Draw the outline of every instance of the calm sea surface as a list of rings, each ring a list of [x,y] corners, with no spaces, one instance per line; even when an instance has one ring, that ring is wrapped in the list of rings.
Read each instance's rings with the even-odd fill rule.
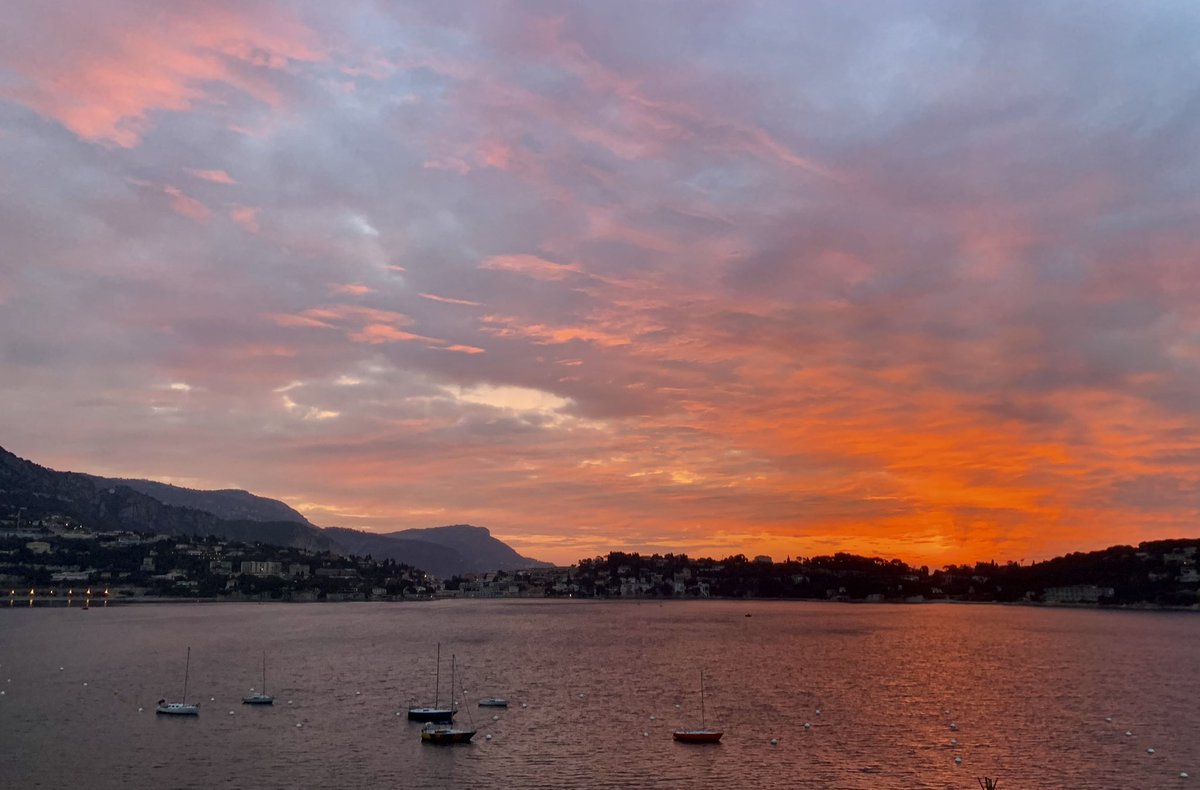
[[[184,604],[0,611],[0,788],[415,788],[470,787],[517,788],[978,788],[976,777],[1000,777],[1000,788],[1200,788],[1200,615],[955,605],[888,606],[781,602],[444,601],[388,604]],[[480,729],[472,745],[427,746],[403,713],[410,703],[432,701],[436,642],[443,644],[442,700],[446,699],[451,652],[469,700],[495,695],[510,699],[507,711],[465,706],[457,719]],[[699,723],[699,668],[705,669],[708,722],[726,731],[718,747],[673,743],[671,729]],[[179,699],[188,645],[191,649],[189,700],[203,702],[196,719],[155,717],[158,698]],[[275,707],[242,707],[240,697],[259,685],[263,650]]]

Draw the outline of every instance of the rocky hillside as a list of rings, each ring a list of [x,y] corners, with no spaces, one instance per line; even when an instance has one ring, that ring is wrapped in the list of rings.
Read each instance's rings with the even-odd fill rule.
[[[260,496],[239,489],[207,490],[196,490],[149,480],[95,477],[85,474],[100,487],[126,486],[168,505],[204,511],[226,520],[271,521],[285,521],[311,525],[304,516],[281,501]]]
[[[45,468],[0,448],[0,520],[15,521],[18,517],[32,521],[55,515],[66,516],[95,530],[121,529],[164,534],[214,535],[243,543],[256,542],[394,560],[442,577],[474,572],[518,569],[547,565],[519,555],[504,543],[492,537],[486,528],[461,525],[379,534],[341,528],[320,528],[309,523],[302,515],[284,503],[238,490],[202,491],[146,480],[111,479]]]
[[[404,530],[385,534],[385,538],[409,542],[417,541],[431,543],[451,550],[461,555],[465,572],[482,572],[498,570],[512,570],[536,567],[550,567],[551,563],[545,563],[521,555],[505,543],[491,536],[490,531],[486,528],[469,525],[451,525],[433,528]]]

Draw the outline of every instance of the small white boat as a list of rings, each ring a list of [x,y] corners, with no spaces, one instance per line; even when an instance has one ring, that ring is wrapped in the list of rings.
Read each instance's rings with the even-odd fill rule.
[[[156,714],[198,716],[200,707],[196,704],[190,704],[177,702],[167,703],[164,699],[160,699],[156,708]]]
[[[485,707],[508,708],[508,701],[503,698],[497,698],[493,697],[491,698],[486,698],[479,700],[478,705],[481,707]]]
[[[242,703],[252,705],[273,705],[273,697],[265,693],[265,651],[263,655],[262,682],[261,691],[242,698]]]
[[[186,697],[190,664],[190,645],[187,649],[185,664],[185,677],[182,698],[183,702],[167,702],[165,698],[158,701],[156,708],[156,714],[184,716],[199,716],[199,704],[186,704]]]

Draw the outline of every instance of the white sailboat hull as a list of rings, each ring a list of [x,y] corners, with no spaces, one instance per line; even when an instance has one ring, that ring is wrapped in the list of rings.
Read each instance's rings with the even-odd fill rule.
[[[156,707],[156,713],[166,715],[191,716],[197,716],[199,713],[199,705],[195,704],[179,703],[174,702],[161,704]]]

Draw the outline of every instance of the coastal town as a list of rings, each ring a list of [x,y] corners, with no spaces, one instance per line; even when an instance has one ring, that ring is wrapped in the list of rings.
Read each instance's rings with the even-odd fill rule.
[[[1056,558],[1043,563],[981,563],[937,569],[845,553],[777,561],[769,556],[713,558],[615,552],[567,566],[463,574],[441,579],[394,560],[256,543],[243,543],[210,536],[166,535],[123,530],[97,531],[59,514],[24,523],[10,519],[0,525],[0,588],[8,606],[168,600],[335,602],[418,600],[436,598],[587,598],[591,599],[746,598],[915,603],[934,601],[964,601],[1037,604],[1149,606],[1200,609],[1200,540],[1160,541]]]

